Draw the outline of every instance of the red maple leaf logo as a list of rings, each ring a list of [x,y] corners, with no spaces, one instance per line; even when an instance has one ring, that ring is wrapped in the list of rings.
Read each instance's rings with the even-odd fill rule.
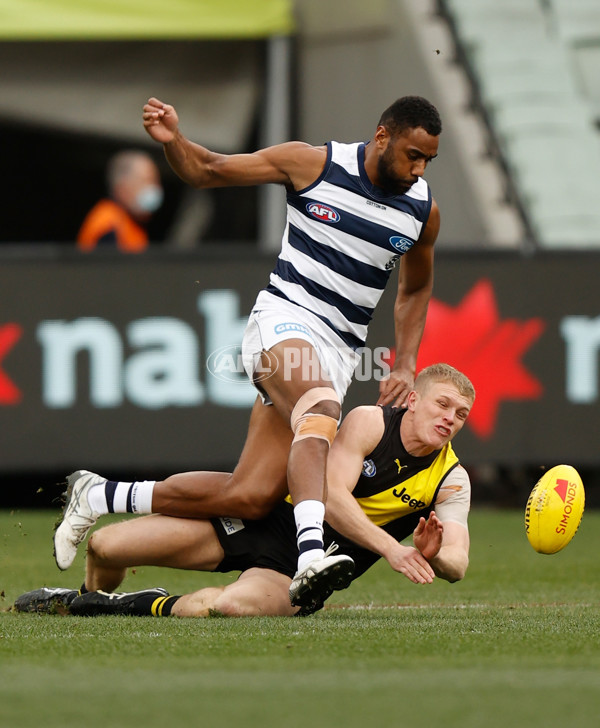
[[[563,479],[557,479],[557,485],[554,489],[559,496],[563,502],[566,502],[566,496],[567,488],[569,484],[567,480]]]
[[[538,339],[544,328],[543,320],[536,318],[521,322],[513,319],[500,320],[493,287],[489,280],[481,279],[473,287],[456,307],[449,306],[434,298],[430,301],[427,320],[417,362],[417,371],[424,367],[437,362],[445,362],[459,369],[472,381],[477,393],[476,400],[467,423],[480,438],[486,439],[493,434],[500,403],[504,400],[522,400],[539,398],[543,392],[542,384],[526,370],[520,360],[529,347]]]

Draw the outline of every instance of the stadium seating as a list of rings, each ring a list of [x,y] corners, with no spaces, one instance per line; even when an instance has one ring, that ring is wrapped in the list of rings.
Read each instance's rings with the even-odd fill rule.
[[[493,132],[540,247],[600,247],[600,213],[595,212],[600,191],[600,30],[600,0],[493,0],[439,0],[440,9],[450,22],[476,88],[476,95]]]
[[[600,3],[596,0],[551,0],[551,6],[555,19],[555,26],[560,38],[568,43],[577,43],[589,38],[597,41],[600,27]]]

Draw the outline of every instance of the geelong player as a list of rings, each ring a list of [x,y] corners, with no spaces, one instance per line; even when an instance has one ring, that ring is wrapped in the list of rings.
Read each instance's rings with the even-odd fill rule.
[[[384,111],[369,143],[329,143],[319,147],[293,141],[248,154],[222,155],[190,141],[181,133],[175,108],[152,97],[143,108],[143,123],[149,135],[162,145],[171,167],[184,181],[197,188],[277,183],[287,189],[287,220],[281,251],[267,287],[259,293],[248,322],[242,346],[244,365],[259,394],[251,415],[245,447],[233,473],[195,472],[175,475],[162,482],[121,483],[82,471],[71,477],[63,521],[55,533],[55,556],[59,568],[66,569],[73,562],[77,546],[102,513],[125,511],[195,517],[231,516],[257,519],[267,514],[288,491],[292,498],[299,556],[290,589],[291,604],[301,606],[312,599],[310,581],[328,579],[340,587],[349,582],[354,564],[349,556],[324,552],[323,521],[327,495],[326,470],[327,453],[337,433],[342,401],[359,358],[357,352],[365,343],[369,321],[397,260],[401,258],[394,314],[396,358],[390,376],[381,383],[378,404],[403,404],[413,384],[417,357],[432,288],[434,247],[439,228],[439,210],[423,177],[427,165],[437,154],[441,123],[436,107],[421,97],[402,97]]]

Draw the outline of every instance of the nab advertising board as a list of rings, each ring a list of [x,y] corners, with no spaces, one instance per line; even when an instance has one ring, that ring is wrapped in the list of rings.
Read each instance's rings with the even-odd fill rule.
[[[0,269],[0,472],[89,468],[111,473],[120,468],[177,470],[232,467],[240,453],[255,393],[242,370],[239,347],[245,323],[258,290],[265,285],[274,260],[227,253],[217,258],[148,255],[134,259],[68,256],[59,259],[5,258]],[[592,254],[534,256],[455,255],[438,253],[434,290],[417,367],[444,360],[465,372],[475,384],[477,399],[468,422],[456,443],[464,463],[551,465],[561,462],[590,465],[600,464],[597,434],[600,429],[598,353],[600,346],[600,293],[597,282],[600,257]],[[371,324],[369,338],[343,409],[377,400],[378,380],[393,359],[393,309],[396,275],[392,277]]]

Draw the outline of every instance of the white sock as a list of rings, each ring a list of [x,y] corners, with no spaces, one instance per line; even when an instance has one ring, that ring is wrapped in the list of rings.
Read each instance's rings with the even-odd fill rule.
[[[106,483],[100,483],[92,486],[89,491],[87,497],[89,505],[92,511],[102,515],[109,513],[105,491]]]
[[[135,481],[132,485],[132,496],[131,498],[132,512],[138,514],[152,514],[152,503],[153,491],[156,481]]]
[[[324,554],[323,533],[323,523],[325,511],[325,505],[321,501],[313,500],[306,500],[297,504],[294,508],[294,513],[297,529],[297,540],[299,553],[298,564],[298,571],[304,569],[308,563],[318,558],[322,558]]]
[[[152,499],[153,491],[156,481],[134,481],[133,483],[110,481],[91,486],[88,496],[88,502],[92,510],[101,515],[111,513],[127,513],[148,514],[152,513]]]

